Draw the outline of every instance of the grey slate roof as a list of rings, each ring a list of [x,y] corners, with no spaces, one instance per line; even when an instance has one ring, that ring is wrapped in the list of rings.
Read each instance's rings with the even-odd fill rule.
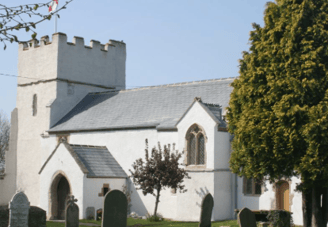
[[[91,146],[79,145],[70,145],[73,150],[77,155],[80,161],[81,161],[88,171],[87,177],[115,177],[126,178],[127,175],[122,168],[111,154],[106,147]]]
[[[219,79],[186,83],[166,85],[127,90],[102,92],[98,93],[90,93],[53,127],[48,132],[80,131],[117,129],[124,128],[155,127],[159,129],[175,129],[176,124],[190,106],[195,97],[201,97],[202,102],[218,104],[224,109],[228,106],[230,95],[233,89],[229,84],[236,78],[227,78],[223,79]]]
[[[69,144],[66,142],[62,142],[67,149],[75,160],[79,166],[83,173],[87,174],[87,178],[126,178],[127,175],[122,168],[108,150],[105,146],[99,146],[77,145]],[[59,143],[55,149],[43,165],[39,173],[40,174],[56,151],[60,144]]]

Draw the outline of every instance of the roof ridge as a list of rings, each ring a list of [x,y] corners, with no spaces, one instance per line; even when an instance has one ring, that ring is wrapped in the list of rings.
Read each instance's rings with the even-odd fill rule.
[[[71,146],[88,147],[89,148],[106,148],[106,146],[102,146],[88,145],[74,144],[68,144]]]
[[[114,90],[98,92],[91,92],[87,94],[102,94],[114,92],[126,92],[142,90],[151,89],[162,87],[172,87],[184,85],[188,85],[205,83],[212,82],[229,80],[237,78],[238,77],[228,77],[224,78],[219,78],[203,80],[195,81],[184,82],[167,84],[157,85],[151,86],[147,86],[136,88],[128,89]]]
[[[206,105],[206,106],[213,107],[217,107],[222,108],[222,105],[213,103],[202,103]]]

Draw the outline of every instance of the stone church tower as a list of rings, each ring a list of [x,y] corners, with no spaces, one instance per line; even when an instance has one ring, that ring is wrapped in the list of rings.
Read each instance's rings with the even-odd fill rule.
[[[49,151],[54,149],[57,144],[51,144],[44,142],[44,138],[48,137],[47,129],[48,130],[90,92],[104,91],[114,89],[125,89],[125,77],[126,45],[122,42],[111,40],[104,45],[97,41],[91,39],[90,46],[85,46],[83,38],[75,37],[72,43],[68,42],[66,34],[61,33],[57,33],[52,36],[51,42],[47,36],[42,37],[40,43],[33,41],[20,44],[19,48],[18,67],[18,80],[16,108],[11,119],[16,120],[17,128],[17,143],[11,146],[8,159],[14,161],[16,155],[16,189],[24,190],[30,201],[34,205],[40,204],[39,197],[40,185],[41,183],[39,173],[41,167],[45,160],[49,155]],[[7,163],[7,166],[12,164]]]

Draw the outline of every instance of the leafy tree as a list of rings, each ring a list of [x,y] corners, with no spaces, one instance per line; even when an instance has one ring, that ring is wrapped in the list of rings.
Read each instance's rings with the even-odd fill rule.
[[[301,182],[296,189],[302,191],[303,207],[303,218],[304,226],[325,226],[327,222],[328,204],[328,111],[328,0],[278,0],[267,3],[264,19],[265,23],[264,28],[257,24],[253,24],[254,29],[250,34],[250,50],[243,53],[243,57],[240,61],[240,76],[232,83],[233,91],[231,95],[229,111],[227,118],[229,122],[229,132],[235,135],[232,144],[233,150],[230,161],[230,167],[233,172],[241,176],[252,177],[259,179],[267,178],[272,182],[283,177],[301,176]],[[323,195],[323,202],[321,207],[320,200]]]
[[[188,174],[183,168],[179,168],[179,160],[182,155],[176,151],[173,144],[173,152],[171,153],[170,149],[170,145],[164,146],[164,150],[161,149],[160,143],[158,143],[158,150],[154,146],[149,157],[148,145],[148,141],[146,138],[145,162],[140,158],[135,161],[132,166],[134,171],[128,170],[131,172],[133,181],[138,187],[137,189],[141,189],[144,195],[151,194],[156,196],[156,200],[154,213],[154,217],[158,216],[157,215],[157,211],[160,195],[161,190],[167,187],[168,188],[179,189],[179,191],[183,193],[187,191],[182,183],[184,178],[189,178]]]
[[[65,9],[68,4],[74,0],[68,0],[63,6],[55,11],[48,13],[48,9],[51,2],[43,3],[28,4],[11,7],[1,4],[0,5],[0,42],[2,42],[4,46],[4,49],[6,49],[6,42],[21,42],[21,41],[14,31],[24,30],[27,32],[32,32],[31,39],[36,39],[37,34],[35,30],[36,29],[36,25],[46,20],[50,20],[54,14],[59,17],[57,13],[63,9]],[[41,14],[40,9],[43,9],[43,12]]]
[[[8,149],[9,144],[10,126],[9,120],[8,119],[4,113],[0,111],[0,164],[3,163],[4,165],[5,157],[5,153]],[[5,170],[0,168],[0,173],[4,171]]]

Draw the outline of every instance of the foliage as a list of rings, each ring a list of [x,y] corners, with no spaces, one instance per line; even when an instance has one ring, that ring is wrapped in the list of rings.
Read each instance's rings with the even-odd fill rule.
[[[0,111],[0,163],[4,163],[5,159],[5,153],[8,149],[9,145],[10,127],[10,123],[7,117],[4,113]],[[0,172],[4,170],[1,170],[0,168]]]
[[[0,42],[2,42],[4,46],[4,49],[6,49],[6,42],[22,42],[16,34],[15,31],[23,30],[27,32],[31,32],[31,38],[36,40],[37,34],[35,30],[37,25],[42,22],[51,19],[53,15],[60,17],[57,13],[63,9],[65,9],[68,4],[74,0],[68,0],[64,5],[55,11],[48,13],[48,9],[51,2],[43,3],[28,4],[15,6],[11,7],[1,4],[0,5]],[[46,13],[41,13],[39,9],[43,9]]]
[[[272,182],[283,177],[301,176],[302,183],[297,188],[303,191],[307,189],[321,191],[328,186],[328,92],[328,2],[324,0],[277,0],[267,3],[264,19],[265,23],[264,28],[257,24],[253,24],[254,29],[250,34],[250,51],[243,53],[243,57],[240,61],[240,76],[232,84],[234,89],[231,95],[229,111],[227,118],[229,122],[229,132],[235,135],[232,144],[233,150],[230,161],[230,167],[237,175],[261,179],[267,177]],[[317,198],[320,193],[316,193]]]
[[[132,205],[131,201],[132,201],[131,197],[132,191],[129,191],[127,185],[122,185],[122,192],[126,195],[128,204],[127,209],[127,213],[130,214]]]
[[[146,220],[150,222],[158,222],[163,220],[163,218],[160,214],[152,215],[148,213],[146,216]]]
[[[128,218],[127,221],[127,226],[133,227],[152,226],[169,227],[167,226],[183,227],[187,227],[185,226],[192,227],[198,227],[200,223],[194,222],[183,222],[164,220],[158,223],[151,222],[143,219],[138,219]],[[212,227],[218,227],[225,226],[238,227],[237,220],[229,220],[225,221],[222,221],[212,222]],[[51,227],[53,226],[60,227],[64,227],[66,223],[61,223],[48,221],[47,223],[47,227]],[[92,223],[101,226],[101,221],[90,220],[86,220],[84,219],[79,221],[81,223]]]
[[[270,226],[274,227],[278,227],[282,226],[287,227],[293,226],[292,214],[290,212],[283,210],[271,210],[268,212],[267,219],[269,220],[270,224]]]
[[[137,187],[137,189],[141,189],[144,195],[151,194],[156,196],[156,202],[155,207],[154,216],[156,216],[158,204],[159,203],[160,191],[165,188],[170,188],[179,189],[182,193],[187,191],[183,184],[184,178],[189,178],[188,174],[184,169],[179,167],[179,160],[182,155],[177,150],[176,152],[173,145],[173,152],[171,153],[170,149],[170,145],[164,147],[164,152],[161,148],[160,143],[158,143],[158,150],[154,147],[149,156],[148,145],[148,141],[146,138],[145,161],[140,158],[135,161],[132,166],[133,167],[133,171],[130,170],[133,181]],[[156,190],[157,195],[154,194]]]

